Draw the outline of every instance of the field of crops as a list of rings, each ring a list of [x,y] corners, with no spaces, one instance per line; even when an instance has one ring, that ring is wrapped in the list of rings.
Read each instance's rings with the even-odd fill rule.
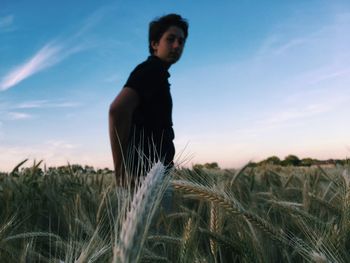
[[[39,164],[23,169],[19,166],[10,173],[0,173],[0,262],[194,262],[350,262],[350,171],[348,166],[321,167],[286,167],[267,165],[256,167],[244,167],[240,170],[198,169],[176,169],[165,175],[163,165],[156,163],[136,191],[115,187],[113,174],[107,170],[82,169],[79,165],[45,169]]]

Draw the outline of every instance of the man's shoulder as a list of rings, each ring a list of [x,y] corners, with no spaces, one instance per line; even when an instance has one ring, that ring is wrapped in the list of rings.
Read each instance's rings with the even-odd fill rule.
[[[150,74],[165,73],[166,71],[166,70],[160,61],[152,56],[150,56],[150,57],[136,66],[132,72],[132,73],[136,74],[135,73],[143,74],[142,73],[149,75]]]
[[[157,89],[167,81],[170,75],[164,65],[161,60],[155,57],[151,56],[148,59],[136,66],[134,70],[130,74],[129,78],[123,87],[130,87],[135,89],[139,91],[149,90],[150,86],[153,89]],[[147,89],[144,88],[147,87]]]

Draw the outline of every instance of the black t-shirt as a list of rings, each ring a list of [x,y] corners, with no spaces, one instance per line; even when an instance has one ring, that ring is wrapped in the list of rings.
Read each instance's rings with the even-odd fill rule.
[[[167,79],[170,77],[167,68],[161,60],[155,56],[149,56],[147,60],[137,66],[131,73],[124,87],[129,87],[136,91],[139,96],[139,103],[133,115],[133,119],[132,124],[133,128],[132,133],[135,136],[132,138],[137,145],[141,143],[147,156],[147,154],[150,142],[156,147],[158,153],[164,158],[167,163],[172,162],[175,152],[173,142],[174,136],[172,118],[172,100],[170,92],[170,85]]]

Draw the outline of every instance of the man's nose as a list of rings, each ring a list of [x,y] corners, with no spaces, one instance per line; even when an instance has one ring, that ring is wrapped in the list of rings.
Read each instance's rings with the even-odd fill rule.
[[[173,43],[173,47],[174,49],[178,49],[182,48],[182,44],[180,40],[175,40]]]

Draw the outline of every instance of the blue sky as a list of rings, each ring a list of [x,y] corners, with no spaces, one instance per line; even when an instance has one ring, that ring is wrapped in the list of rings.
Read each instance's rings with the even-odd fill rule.
[[[1,0],[0,5],[0,170],[8,171],[25,158],[43,160],[49,166],[77,163],[102,168],[112,166],[107,119],[109,105],[122,87],[132,69],[148,57],[147,35],[148,24],[153,18],[172,12],[179,13],[190,22],[189,36],[182,59],[170,69],[174,107],[173,114],[178,162],[186,165],[217,161],[221,167],[236,167],[274,155],[284,158],[288,154],[322,159],[350,157],[350,140],[348,134],[350,126],[350,3],[346,1],[218,1],[175,1],[165,0],[153,1],[99,1],[61,2]]]

